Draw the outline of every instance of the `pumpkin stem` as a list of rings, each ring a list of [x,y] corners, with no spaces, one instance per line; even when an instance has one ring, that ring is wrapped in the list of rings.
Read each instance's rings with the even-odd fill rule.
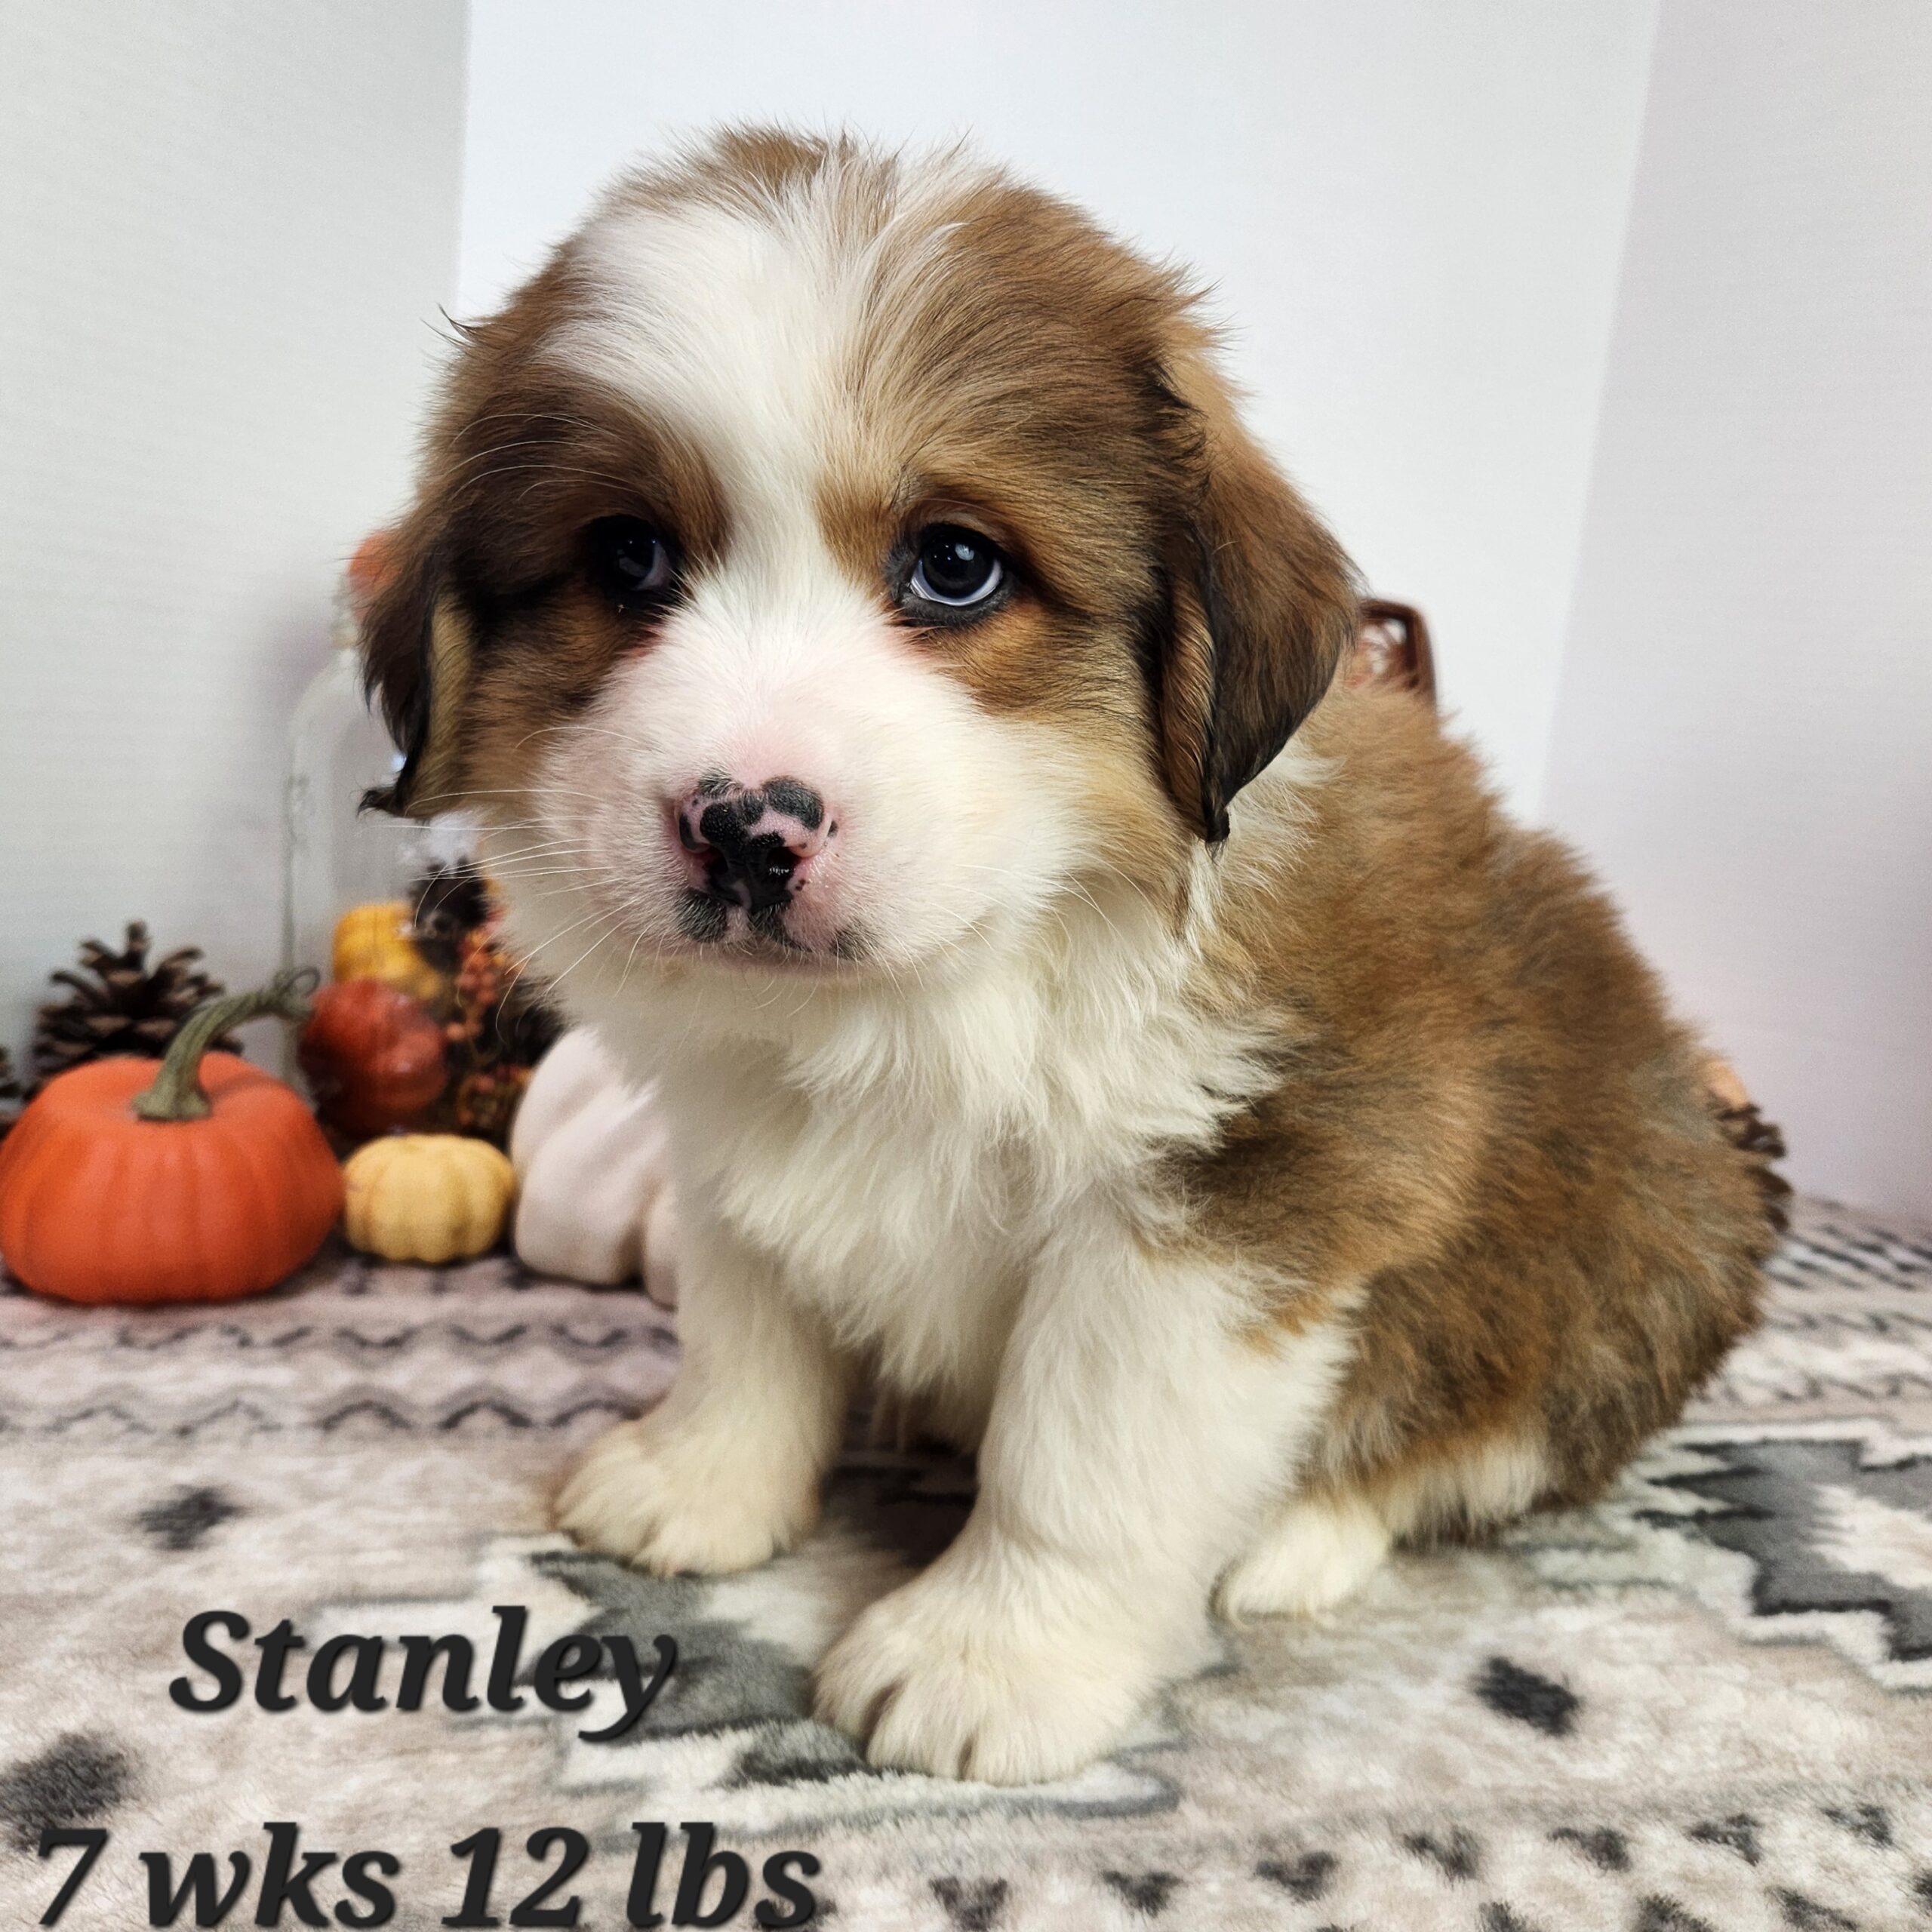
[[[311,968],[279,973],[266,988],[218,998],[198,1008],[182,1025],[171,1042],[153,1084],[134,1098],[133,1111],[142,1119],[164,1121],[194,1121],[208,1116],[212,1107],[200,1084],[200,1062],[213,1041],[233,1028],[260,1017],[274,1016],[297,1023],[308,1018],[311,1010],[308,997],[320,977]]]

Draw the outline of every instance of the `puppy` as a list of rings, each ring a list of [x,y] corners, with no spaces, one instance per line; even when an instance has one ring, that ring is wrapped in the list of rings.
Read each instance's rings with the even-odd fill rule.
[[[1754,1321],[1771,1232],[1763,1155],[1734,1145],[1700,1080],[1698,1053],[1576,860],[1503,817],[1472,759],[1414,699],[1338,682],[1358,595],[1342,550],[1241,424],[1190,291],[1063,203],[973,163],[743,131],[621,182],[499,315],[463,334],[368,642],[368,672],[406,757],[391,808],[480,813],[516,944],[636,1076],[656,1081],[680,1198],[682,1371],[662,1406],[596,1444],[563,1493],[560,1520],[581,1542],[657,1572],[719,1573],[759,1564],[808,1534],[854,1389],[875,1382],[978,1456],[978,1501],[954,1546],[847,1630],[818,1669],[817,1708],[882,1765],[1011,1783],[1068,1774],[1115,1741],[1161,1678],[1193,1663],[1211,1600],[1231,1617],[1320,1611],[1361,1583],[1397,1540],[1481,1530],[1537,1506],[1593,1498]]]

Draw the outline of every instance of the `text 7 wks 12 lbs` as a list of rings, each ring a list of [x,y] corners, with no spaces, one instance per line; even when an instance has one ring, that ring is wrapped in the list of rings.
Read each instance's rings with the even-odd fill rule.
[[[290,1666],[309,1643],[287,1618],[254,1640],[254,1706],[274,1714],[304,1700],[322,1712],[420,1712],[435,1674],[445,1709],[514,1712],[525,1705],[525,1683],[540,1703],[558,1712],[586,1710],[593,1701],[586,1679],[608,1677],[621,1703],[611,1722],[578,1731],[586,1742],[612,1743],[638,1724],[672,1674],[678,1648],[668,1635],[654,1639],[655,1669],[648,1672],[627,1636],[573,1632],[542,1648],[525,1672],[521,1655],[529,1615],[522,1606],[495,1606],[496,1639],[481,1698],[471,1691],[475,1648],[464,1635],[399,1638],[339,1635],[312,1651],[305,1672]],[[266,1850],[216,1853],[143,1851],[149,1925],[174,1926],[188,1912],[197,1927],[221,1925],[254,1894],[253,1924],[380,1927],[395,1919],[402,1861],[386,1850],[304,1850],[297,1823],[266,1822]],[[440,1921],[448,1928],[578,1926],[582,1900],[568,1889],[593,1855],[590,1839],[574,1828],[552,1825],[531,1833],[524,1845],[533,1881],[502,1918],[496,1915],[503,1832],[494,1826],[476,1830],[449,1848],[462,1867],[454,1909]],[[727,1926],[740,1915],[751,1891],[751,1868],[736,1851],[716,1848],[713,1824],[688,1821],[668,1920],[657,1903],[668,1844],[666,1823],[638,1822],[635,1823],[626,1918],[632,1927]],[[207,1681],[183,1675],[170,1681],[169,1698],[184,1710],[214,1713],[241,1703],[248,1673],[217,1638],[238,1646],[253,1635],[248,1620],[233,1611],[208,1611],[190,1618],[181,1632],[183,1654]],[[817,1875],[820,1861],[804,1850],[783,1850],[764,1859],[752,1919],[766,1932],[811,1924],[818,1902],[802,1881]],[[110,1840],[104,1827],[54,1826],[42,1834],[41,1857],[70,1850],[82,1854],[38,1922],[55,1926],[85,1887]],[[391,1681],[391,1662],[400,1663],[400,1681]]]
[[[301,1848],[300,1826],[284,1820],[265,1824],[269,1846],[260,1862],[252,1924],[272,1927],[291,1920],[311,1926],[380,1927],[394,1919],[402,1862],[388,1851],[364,1849],[346,1856]],[[657,1905],[668,1833],[663,1823],[634,1823],[637,1840],[627,1895],[626,1924],[635,1927],[728,1926],[739,1917],[750,1890],[750,1868],[737,1852],[715,1849],[715,1827],[706,1822],[682,1824],[685,1841],[669,1919]],[[589,1839],[573,1828],[552,1826],[530,1835],[526,1854],[540,1869],[537,1882],[501,1918],[493,1910],[502,1832],[486,1827],[450,1847],[453,1858],[467,1863],[457,1909],[439,1921],[451,1928],[577,1927],[582,1900],[565,1890],[592,1855]],[[220,1926],[245,1902],[258,1868],[248,1852],[229,1851],[225,1872],[208,1850],[192,1854],[177,1872],[172,1854],[143,1851],[149,1926],[174,1926],[186,1910],[195,1927]],[[761,1875],[770,1896],[756,1902],[752,1917],[767,1932],[811,1925],[817,1915],[817,1900],[801,1880],[816,1876],[820,1865],[810,1853],[780,1851],[764,1860]],[[82,1855],[40,1919],[42,1926],[56,1926],[88,1879],[111,1835],[103,1828],[51,1828],[42,1837],[40,1856],[77,1849]]]

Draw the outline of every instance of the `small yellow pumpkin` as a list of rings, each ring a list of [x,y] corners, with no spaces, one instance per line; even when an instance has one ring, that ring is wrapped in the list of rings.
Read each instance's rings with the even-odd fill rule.
[[[421,1002],[435,1004],[446,989],[444,977],[416,947],[411,937],[411,915],[406,901],[368,903],[352,908],[340,918],[334,931],[331,952],[332,978],[340,983],[366,978],[374,978]]]
[[[496,1243],[503,1232],[516,1185],[511,1162],[500,1151],[483,1141],[454,1134],[419,1134],[390,1136],[371,1141],[352,1154],[343,1165],[345,1235],[356,1248],[390,1260],[438,1264],[477,1257]]]

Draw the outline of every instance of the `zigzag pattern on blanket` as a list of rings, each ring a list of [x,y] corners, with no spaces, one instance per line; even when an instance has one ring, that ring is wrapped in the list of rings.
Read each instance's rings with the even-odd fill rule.
[[[412,1874],[445,1875],[448,1844],[483,1823],[570,1823],[598,1848],[580,1884],[587,1918],[619,1923],[633,1816],[714,1819],[726,1839],[780,1835],[822,1859],[820,1894],[858,1932],[1046,1932],[1046,1927],[1477,1927],[1483,1932],[1688,1932],[1912,1924],[1932,1906],[1932,1247],[1924,1237],[1801,1204],[1764,1327],[1601,1506],[1531,1519],[1490,1547],[1400,1556],[1342,1619],[1230,1632],[1220,1666],[1174,1689],[1127,1746],[1075,1780],[1018,1792],[875,1773],[809,1714],[809,1667],[855,1607],[931,1559],[971,1506],[971,1470],[955,1463],[854,1449],[834,1479],[821,1531],[792,1557],[738,1578],[652,1580],[573,1549],[548,1529],[549,1487],[576,1447],[660,1393],[675,1366],[671,1331],[642,1297],[542,1281],[500,1258],[447,1272],[371,1268],[337,1254],[275,1296],[217,1309],[88,1312],[0,1293],[0,1538],[11,1718],[1,1732],[0,1920],[32,1923],[54,1888],[32,1850],[45,1823],[109,1824],[120,1841],[182,1847],[244,1840],[266,1817],[302,1819],[306,1842],[389,1844]],[[220,1603],[310,1632],[489,1630],[495,1604],[528,1604],[531,1648],[579,1629],[677,1639],[680,1666],[633,1736],[592,1748],[537,1703],[516,1715],[183,1713],[164,1694],[186,1617]]]

